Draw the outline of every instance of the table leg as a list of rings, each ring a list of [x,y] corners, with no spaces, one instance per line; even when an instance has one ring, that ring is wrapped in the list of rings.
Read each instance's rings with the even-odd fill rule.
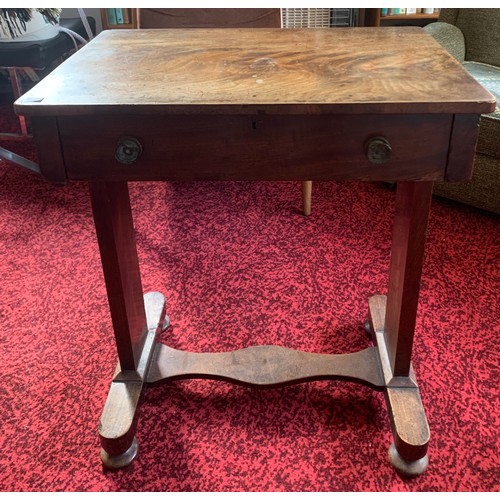
[[[386,382],[385,394],[395,442],[390,449],[390,459],[393,466],[402,474],[413,476],[423,473],[428,465],[427,450],[430,433],[411,364],[411,358],[424,253],[425,240],[433,186],[433,182],[419,182],[406,181],[398,183],[389,278],[389,287],[387,300],[373,300],[370,306],[372,326],[379,346]]]
[[[303,211],[304,215],[309,216],[312,210],[312,181],[302,181],[302,193],[303,207]]]
[[[95,225],[106,286],[119,362],[101,418],[99,429],[102,448],[101,457],[104,465],[111,468],[120,468],[128,464],[135,458],[137,451],[137,443],[134,436],[139,402],[157,335],[162,328],[165,315],[165,300],[163,295],[154,292],[143,296],[127,182],[90,182],[90,191]]]
[[[156,336],[162,328],[165,315],[165,300],[162,294],[154,292],[143,297],[128,189],[126,182],[90,182],[91,199],[119,360],[119,364],[102,414],[99,431],[102,446],[101,457],[104,465],[111,468],[120,468],[130,463],[137,454],[137,442],[134,438],[138,407],[144,383],[179,378],[214,378],[257,386],[283,385],[310,380],[349,378],[384,389],[395,442],[390,449],[390,461],[397,470],[406,475],[417,475],[424,472],[428,462],[426,454],[429,437],[429,429],[411,365],[411,356],[427,225],[433,182],[404,182],[398,183],[388,295],[370,298],[370,321],[377,346],[378,353],[364,352],[347,355],[316,356],[302,354],[270,346],[248,349],[240,353],[218,354],[217,359],[223,367],[214,367],[212,356],[206,354],[178,353],[156,343]],[[278,360],[276,371],[261,379],[261,370],[255,371],[256,356],[268,366],[267,357]],[[250,371],[241,371],[241,362],[234,367],[231,361],[238,355],[244,356]],[[304,368],[297,373],[297,356],[306,358]],[[182,360],[179,369],[172,365],[172,355]],[[369,377],[358,367],[369,366]],[[359,362],[360,357],[369,355],[369,362]],[[283,366],[296,367],[281,373]]]

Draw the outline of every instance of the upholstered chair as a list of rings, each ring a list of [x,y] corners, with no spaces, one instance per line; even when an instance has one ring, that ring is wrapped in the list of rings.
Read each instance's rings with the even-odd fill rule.
[[[32,82],[36,82],[48,73],[69,54],[75,50],[76,41],[74,35],[88,39],[88,35],[81,18],[59,19],[59,32],[53,38],[26,41],[18,40],[0,42],[0,71],[8,76],[12,87],[13,100],[19,98],[24,92],[21,75],[27,75]],[[23,140],[31,138],[24,117],[19,116],[19,122],[21,133],[5,133],[0,131],[0,140]],[[96,30],[95,18],[87,17],[88,26],[95,36]]]
[[[481,117],[479,135],[474,165],[473,179],[465,183],[436,183],[435,194],[493,212],[500,214],[500,107],[499,103],[500,97],[500,9],[487,8],[479,9],[442,9],[437,23],[430,24],[424,28],[442,45],[486,88],[497,98],[497,106],[495,112]]]

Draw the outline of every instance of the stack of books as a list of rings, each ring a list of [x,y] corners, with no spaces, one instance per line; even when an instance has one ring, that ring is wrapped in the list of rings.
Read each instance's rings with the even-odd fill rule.
[[[130,9],[124,8],[106,8],[106,15],[109,25],[125,24],[129,24],[131,22],[130,15]]]
[[[381,15],[382,17],[394,15],[407,15],[422,14],[427,15],[432,14],[439,13],[440,9],[438,8],[381,8]]]

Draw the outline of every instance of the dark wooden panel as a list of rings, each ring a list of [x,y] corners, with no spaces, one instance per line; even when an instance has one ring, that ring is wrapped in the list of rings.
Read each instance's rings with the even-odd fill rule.
[[[31,124],[38,153],[38,159],[41,174],[48,180],[57,184],[63,185],[67,183],[66,169],[62,153],[62,149],[58,129],[57,118],[53,117],[32,117]]]
[[[444,115],[390,116],[370,115],[361,117],[353,116],[268,116],[263,114],[251,116],[168,116],[160,118],[150,116],[106,117],[98,120],[92,117],[61,117],[61,132],[69,176],[74,179],[143,180],[221,180],[244,179],[254,180],[351,179],[375,180],[412,179],[443,179],[452,117]],[[132,136],[142,144],[142,154],[133,165],[124,165],[115,159],[115,151],[121,136]],[[392,146],[392,156],[388,162],[377,166],[368,161],[365,146],[369,138],[384,136]]]
[[[281,14],[279,8],[270,9],[260,8],[144,8],[139,10],[139,27],[151,29],[166,28],[281,28]]]
[[[448,155],[448,163],[445,175],[445,180],[450,181],[462,181],[469,180],[472,176],[472,171],[475,151],[479,130],[480,115],[455,115],[453,122],[452,131]]]

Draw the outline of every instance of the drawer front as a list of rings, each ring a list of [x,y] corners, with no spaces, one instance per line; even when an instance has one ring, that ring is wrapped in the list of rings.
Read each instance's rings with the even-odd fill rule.
[[[67,176],[71,179],[86,180],[336,180],[350,179],[371,180],[421,179],[430,180],[444,179],[453,115],[204,115],[200,116],[182,115],[124,115],[100,116],[59,117],[59,130]]]

